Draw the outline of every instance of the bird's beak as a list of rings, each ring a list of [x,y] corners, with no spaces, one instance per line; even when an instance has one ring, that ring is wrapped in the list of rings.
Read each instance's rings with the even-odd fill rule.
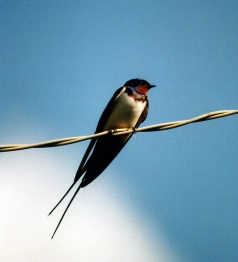
[[[149,85],[148,87],[149,89],[157,86],[155,85]]]

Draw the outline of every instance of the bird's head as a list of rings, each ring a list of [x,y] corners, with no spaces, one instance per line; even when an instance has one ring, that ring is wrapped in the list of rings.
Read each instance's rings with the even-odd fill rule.
[[[150,83],[145,80],[137,78],[136,79],[132,79],[126,82],[124,86],[133,88],[134,89],[140,93],[144,95],[147,95],[149,89],[155,87],[155,85],[151,85]]]

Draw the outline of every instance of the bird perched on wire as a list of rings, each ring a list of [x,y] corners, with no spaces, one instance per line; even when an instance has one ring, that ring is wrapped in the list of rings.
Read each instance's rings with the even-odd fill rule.
[[[99,120],[95,133],[121,128],[137,128],[147,117],[149,105],[148,94],[149,88],[156,87],[145,80],[136,78],[128,81],[120,88],[116,91],[108,103]],[[128,134],[116,136],[108,135],[98,138],[93,138],[90,143],[82,159],[78,169],[73,183],[65,194],[49,214],[50,215],[62,201],[65,197],[82,176],[81,182],[66,208],[51,238],[53,238],[67,211],[72,202],[80,189],[87,186],[89,184],[101,174],[119,153],[129,140],[133,134]]]

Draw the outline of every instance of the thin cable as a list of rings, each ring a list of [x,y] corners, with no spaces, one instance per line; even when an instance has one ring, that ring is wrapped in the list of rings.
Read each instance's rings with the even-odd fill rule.
[[[161,131],[170,129],[175,128],[189,124],[198,122],[211,120],[236,114],[238,114],[238,110],[219,110],[221,111],[216,111],[208,113],[195,117],[191,119],[171,122],[163,123],[144,127],[138,128],[122,128],[114,130],[104,131],[96,134],[85,136],[74,137],[57,139],[33,144],[18,144],[0,145],[0,152],[4,152],[20,150],[28,149],[33,148],[41,148],[61,146],[80,142],[86,140],[106,135],[110,134],[114,136],[127,134],[135,132],[144,132]]]

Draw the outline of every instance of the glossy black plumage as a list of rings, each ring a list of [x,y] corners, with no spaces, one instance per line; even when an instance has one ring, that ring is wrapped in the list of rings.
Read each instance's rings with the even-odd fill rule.
[[[147,81],[140,79],[133,79],[126,82],[125,85],[117,90],[112,97],[103,112],[99,120],[95,133],[118,128],[125,128],[138,127],[146,118],[148,111],[149,104],[147,94],[148,90],[155,85],[150,85]],[[115,136],[109,135],[98,138],[93,138],[90,143],[82,159],[78,169],[73,183],[69,189],[50,213],[52,213],[82,176],[83,176],[82,180],[76,191],[65,210],[56,228],[52,238],[56,232],[68,209],[79,190],[89,184],[102,173],[118,154],[129,140],[133,134],[125,134],[127,135]]]

